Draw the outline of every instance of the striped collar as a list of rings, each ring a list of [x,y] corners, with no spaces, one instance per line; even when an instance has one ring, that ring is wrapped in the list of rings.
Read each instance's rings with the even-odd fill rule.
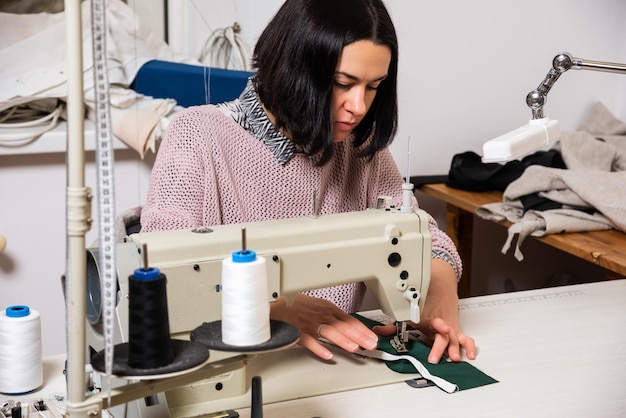
[[[296,147],[287,137],[280,132],[270,120],[262,107],[257,95],[251,77],[238,99],[217,105],[223,112],[232,117],[235,122],[268,147],[280,164],[284,165],[293,157],[296,152]]]

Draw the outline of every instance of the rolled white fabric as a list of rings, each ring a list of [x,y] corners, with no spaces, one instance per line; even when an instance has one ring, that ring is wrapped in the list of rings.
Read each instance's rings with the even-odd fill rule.
[[[222,319],[221,323],[222,341],[226,344],[237,346],[252,346],[264,343],[271,338],[266,263],[264,257],[257,257],[254,251],[247,250],[234,252],[231,257],[225,258],[222,263]]]

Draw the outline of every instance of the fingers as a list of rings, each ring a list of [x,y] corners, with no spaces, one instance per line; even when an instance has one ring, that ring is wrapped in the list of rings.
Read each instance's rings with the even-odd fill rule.
[[[434,364],[438,363],[446,352],[451,361],[457,362],[461,360],[461,346],[466,347],[468,359],[475,359],[475,351],[474,340],[459,333],[457,338],[453,334],[450,327],[440,318],[436,318],[417,325],[417,328],[420,329],[424,336],[422,342],[431,346],[431,350],[429,354],[428,361]],[[393,324],[374,327],[374,331],[381,336],[394,336],[397,332],[397,327]]]
[[[459,338],[459,342],[462,347],[464,347],[466,355],[468,359],[473,360],[476,358],[476,348],[475,341],[473,338],[460,334]]]
[[[464,349],[468,359],[472,360],[476,358],[476,347],[474,339],[459,332],[455,334],[448,325],[441,319],[437,318],[422,325],[423,331],[433,336],[433,341],[427,362],[434,364],[439,363],[442,357],[446,354],[450,361],[459,362],[462,358],[462,349]],[[332,324],[325,324],[319,327],[319,336],[348,352],[356,352],[361,348],[374,350],[377,346],[377,337],[359,321],[351,317],[343,321],[338,321]],[[325,346],[319,343],[317,335],[304,334],[298,343],[305,347],[322,359],[328,360],[332,359],[332,352]],[[387,336],[396,335],[396,325],[391,324],[374,327],[376,335]]]
[[[476,347],[474,339],[465,335],[459,330],[455,328],[454,330],[443,320],[439,318],[424,321],[417,326],[421,331],[432,338],[432,346],[429,354],[428,361],[434,364],[438,363],[445,354],[451,361],[456,362],[461,361],[463,349],[468,359],[472,360],[476,358]]]
[[[373,330],[377,335],[382,336],[394,336],[397,332],[397,328],[395,324],[388,324],[386,325],[375,326],[374,325]]]
[[[298,342],[320,358],[327,360],[331,359],[333,354],[327,347],[319,342],[318,338],[322,337],[337,346],[348,352],[356,352],[360,347],[366,349],[375,349],[378,344],[378,335],[385,336],[393,336],[397,331],[395,324],[378,326],[371,330],[365,326],[362,322],[341,310],[329,301],[315,298],[300,294],[291,306],[287,305],[283,299],[278,302],[272,304],[272,318],[292,323],[299,328],[301,336]],[[433,319],[426,319],[418,324],[409,324],[411,328],[416,327],[428,339],[432,341],[432,347],[427,360],[432,363],[438,363],[445,353],[451,361],[460,361],[463,348],[468,359],[476,358],[476,347],[473,339],[462,334],[455,318],[449,323],[438,317]]]
[[[322,359],[328,360],[332,358],[332,352],[325,346],[318,341],[318,337],[323,338],[346,351],[351,352],[357,352],[360,348],[369,349],[375,349],[378,343],[378,339],[376,335],[358,320],[349,315],[341,320],[337,320],[330,324],[320,324],[317,329],[319,335],[303,334],[300,339],[299,344],[305,347]]]
[[[450,333],[448,334],[436,334],[434,342],[430,354],[429,352],[428,362],[435,364],[440,361],[447,349],[447,354],[449,359],[454,362],[458,362],[462,360],[461,349],[464,349],[468,359],[473,360],[476,358],[476,348],[474,339],[461,333]]]
[[[370,349],[376,349],[378,342],[378,336],[359,321],[352,317],[343,321],[341,321],[326,325],[320,328],[319,332],[320,336],[328,340],[334,344],[349,352],[357,352],[359,348]]]
[[[458,362],[461,361],[460,345],[459,344],[458,340],[455,335],[450,335],[449,338],[447,350],[447,354],[449,359],[454,362]]]
[[[325,346],[319,343],[317,339],[308,334],[302,334],[298,342],[298,344],[306,348],[314,354],[324,360],[329,360],[333,357],[333,353]]]
[[[447,348],[450,356],[450,344],[451,346],[450,327],[439,317],[427,322],[426,328],[424,331],[433,337],[433,344],[428,359],[428,363],[437,364],[441,359]]]
[[[476,348],[474,339],[465,335],[459,330],[447,333],[447,342],[448,346],[447,349],[448,358],[452,361],[456,362],[461,361],[462,358],[461,353],[463,348],[468,359],[472,360],[476,358]]]

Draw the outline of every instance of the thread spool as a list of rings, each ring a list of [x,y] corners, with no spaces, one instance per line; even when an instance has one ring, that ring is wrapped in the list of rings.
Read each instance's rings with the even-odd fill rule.
[[[166,290],[167,278],[158,268],[152,267],[137,268],[129,278],[129,301],[128,342],[117,344],[114,348],[114,360],[112,366],[112,374],[140,380],[165,377],[200,365],[208,359],[209,351],[206,345],[196,342],[171,338],[170,331]],[[90,361],[95,371],[106,373],[106,362],[105,349],[94,355]],[[147,406],[155,400],[150,397],[145,399]],[[146,249],[144,244],[145,265],[147,265]]]
[[[174,357],[170,339],[169,321],[166,290],[166,277],[158,268],[150,267],[143,267],[135,270],[133,275],[129,276],[129,331],[128,366],[139,369],[150,369],[165,366],[171,363]]]
[[[41,324],[39,312],[24,305],[13,305],[0,312],[0,392],[7,394],[17,394],[30,392],[40,387],[43,382],[43,371],[41,333]]]
[[[234,251],[231,256],[224,259],[222,263],[222,318],[221,322],[222,340],[225,344],[236,346],[252,346],[261,344],[266,342],[271,338],[269,312],[267,277],[265,258],[257,255],[254,251],[248,250]]]

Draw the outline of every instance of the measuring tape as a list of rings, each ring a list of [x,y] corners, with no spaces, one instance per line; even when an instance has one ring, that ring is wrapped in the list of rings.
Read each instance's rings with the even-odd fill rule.
[[[547,300],[559,299],[567,297],[585,295],[581,290],[572,290],[570,291],[563,291],[550,293],[526,296],[517,296],[508,298],[466,303],[461,302],[458,307],[459,311],[491,307],[505,305],[509,305],[528,302]]]
[[[110,117],[108,71],[106,55],[106,24],[104,0],[92,0],[91,6],[92,18],[92,36],[95,90],[96,114],[96,146],[98,189],[99,254],[102,301],[102,315],[104,330],[105,369],[109,382],[109,391],[112,372],[113,356],[113,334],[117,284],[116,277],[115,232],[114,179],[114,156]]]

